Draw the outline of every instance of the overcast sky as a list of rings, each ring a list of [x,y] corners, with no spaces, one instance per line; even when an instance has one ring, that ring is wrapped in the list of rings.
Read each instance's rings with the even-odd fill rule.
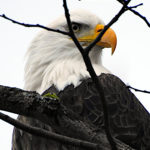
[[[130,12],[127,12],[121,17],[117,23],[112,26],[116,33],[117,34],[118,42],[116,50],[113,56],[111,56],[111,49],[104,49],[103,60],[104,66],[110,70],[114,74],[120,77],[125,83],[140,89],[146,90],[150,90],[150,71],[149,67],[150,63],[150,30],[143,20],[134,15]],[[41,29],[30,28],[26,28],[12,23],[0,18],[0,67],[1,71],[0,76],[0,84],[8,86],[23,88],[24,60],[24,56],[27,49],[31,41],[34,37]],[[0,14],[4,13],[8,16],[19,21],[27,23],[39,23],[44,25],[48,24],[64,12],[62,5],[62,0],[0,0]],[[122,6],[115,0],[69,0],[69,6],[70,10],[78,8],[83,8],[93,12],[94,13],[104,20],[105,23],[108,23],[111,19],[119,10]],[[10,150],[12,130],[13,128],[12,126],[0,120],[0,149],[5,150]],[[144,5],[136,9],[150,20],[150,0],[143,0]],[[150,95],[141,93],[135,93],[135,94],[150,112]],[[131,5],[137,4],[141,2],[141,0],[135,0]]]

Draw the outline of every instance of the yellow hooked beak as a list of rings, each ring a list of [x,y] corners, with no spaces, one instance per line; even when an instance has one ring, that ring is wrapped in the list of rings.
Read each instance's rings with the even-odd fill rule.
[[[96,43],[96,45],[106,48],[112,48],[112,54],[114,53],[116,46],[117,42],[117,38],[115,32],[110,28],[108,29],[107,30],[102,37],[100,41]],[[97,24],[94,30],[94,34],[92,34],[78,38],[78,41],[83,42],[90,42],[94,41],[99,34],[104,28],[104,25]]]

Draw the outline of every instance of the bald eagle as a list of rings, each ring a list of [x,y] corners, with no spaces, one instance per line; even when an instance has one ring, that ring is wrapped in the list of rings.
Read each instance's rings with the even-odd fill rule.
[[[74,112],[87,118],[97,128],[104,129],[103,114],[101,102],[98,94],[83,61],[82,56],[70,37],[66,35],[54,32],[44,30],[37,35],[37,36],[32,42],[27,54],[27,60],[25,68],[25,83],[24,90],[35,91],[41,94],[48,89],[49,92],[54,92],[58,95],[65,106],[73,108]],[[89,54],[93,67],[99,79],[100,83],[103,87],[108,108],[110,127],[111,132],[113,137],[120,140],[134,148],[140,150],[146,150],[150,149],[150,125],[149,114],[133,94],[129,91],[121,80],[113,75],[103,66],[101,61],[102,51],[105,48],[112,48],[112,53],[114,52],[116,45],[116,37],[115,33],[112,29],[108,29],[100,41],[92,49]],[[72,24],[72,28],[78,40],[83,47],[84,48],[95,39],[104,27],[104,22],[95,15],[88,11],[82,10],[77,10],[70,13]],[[31,135],[18,129],[14,129],[12,149],[15,150],[55,150],[59,149],[56,143],[52,141]],[[18,119],[24,123],[34,126],[55,132],[51,127],[39,121],[32,118],[28,118],[23,116],[19,116]],[[47,27],[61,30],[67,32],[68,28],[65,16],[61,16]]]

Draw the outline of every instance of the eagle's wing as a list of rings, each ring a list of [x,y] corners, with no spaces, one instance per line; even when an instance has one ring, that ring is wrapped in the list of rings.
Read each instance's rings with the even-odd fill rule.
[[[102,74],[99,78],[100,83],[103,87],[109,113],[109,119],[111,132],[114,137],[124,142],[134,148],[140,150],[146,150],[150,149],[150,116],[146,109],[143,106],[135,96],[126,86],[120,79],[113,75],[109,74]],[[59,93],[60,98],[67,107],[72,108],[75,112],[80,114],[84,118],[90,120],[96,127],[96,129],[104,129],[103,113],[101,101],[93,83],[90,78],[82,82],[77,88],[70,86],[66,87],[63,91]]]

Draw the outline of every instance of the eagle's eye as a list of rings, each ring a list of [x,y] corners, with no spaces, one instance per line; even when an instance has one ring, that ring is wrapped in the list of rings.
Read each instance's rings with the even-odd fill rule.
[[[80,29],[81,25],[77,23],[72,23],[72,28],[75,33],[80,31]]]

